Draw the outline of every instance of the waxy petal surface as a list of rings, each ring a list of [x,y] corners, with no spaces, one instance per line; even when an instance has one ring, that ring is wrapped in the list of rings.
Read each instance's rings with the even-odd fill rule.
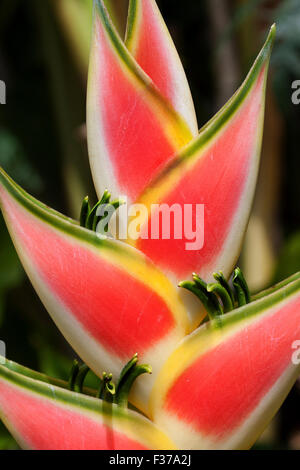
[[[228,277],[239,254],[242,240],[247,224],[257,177],[263,128],[266,81],[269,61],[276,28],[272,27],[268,38],[245,81],[232,98],[212,120],[202,130],[197,138],[177,155],[172,161],[151,184],[138,201],[146,206],[148,211],[148,219],[144,221],[140,237],[134,244],[165,271],[172,274],[177,282],[196,272],[207,281],[211,279],[211,274],[216,270],[222,270]],[[163,204],[169,211],[175,207],[175,224],[172,220],[170,237],[162,235],[162,223],[158,238],[152,236],[151,231],[157,224],[157,216]],[[177,234],[171,229],[175,225]],[[153,204],[161,205],[157,209]]]
[[[194,136],[198,135],[198,127],[192,98],[190,90],[182,64],[175,47],[166,25],[156,4],[155,0],[130,0],[126,40],[125,42],[128,49],[144,71],[152,80],[166,99],[171,102],[174,108],[185,120]]]
[[[114,196],[126,195],[132,201],[142,192],[158,169],[169,161],[175,152],[191,140],[192,135],[186,123],[174,110],[170,102],[164,99],[158,89],[137,63],[125,46],[111,22],[102,0],[95,0],[94,26],[90,62],[87,104],[87,125],[90,162],[97,192],[99,196],[107,186]]]
[[[0,176],[0,199],[2,211],[18,253],[27,273],[45,306],[62,333],[80,356],[98,375],[105,371],[118,374],[126,362],[137,352],[141,362],[151,363],[155,375],[163,361],[186,332],[187,326],[187,317],[174,288],[166,278],[139,252],[125,244],[111,239],[102,239],[96,233],[78,226],[75,222],[60,215],[33,199],[13,182],[2,170]],[[141,393],[141,400],[147,401],[147,387],[151,387],[153,377],[148,376],[142,382],[145,394]]]
[[[23,369],[14,364],[7,365],[0,365],[0,417],[22,448],[37,450],[135,450],[158,449],[173,449],[174,445],[157,427],[144,417],[130,410],[120,408],[116,405],[109,404],[97,399],[73,392],[39,380],[35,380],[15,370]]]
[[[300,273],[289,281],[289,283],[273,290],[270,294],[204,325],[184,339],[176,351],[171,355],[158,378],[152,397],[152,408],[154,419],[168,434],[180,448],[209,449],[245,449],[250,448],[279,408],[300,373],[299,347],[300,329]]]

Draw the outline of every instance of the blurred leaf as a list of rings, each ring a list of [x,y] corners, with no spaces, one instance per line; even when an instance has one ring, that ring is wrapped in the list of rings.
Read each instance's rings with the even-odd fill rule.
[[[7,130],[2,128],[0,131],[0,164],[21,186],[25,186],[29,190],[35,192],[40,192],[42,188],[42,182],[37,172],[34,170],[16,137]]]
[[[279,40],[283,41],[287,41],[291,44],[298,46],[300,45],[300,37],[299,33],[300,27],[300,5],[299,0],[286,0],[279,3],[279,7],[277,9],[275,13],[275,19],[278,24],[277,32],[277,36]]]
[[[275,278],[275,282],[278,282],[300,270],[300,232],[296,232],[288,239],[284,245],[279,258],[276,270]]]
[[[290,48],[286,46],[284,47],[282,46],[275,49],[272,60],[273,66],[277,66],[281,67],[285,70],[285,74],[291,73],[296,75],[300,75],[300,70],[299,51],[294,48]]]
[[[5,224],[1,214],[0,219],[0,263],[1,267],[0,274],[0,325],[2,324],[5,307],[5,301],[7,290],[12,288],[16,286],[22,281],[23,277],[23,269],[21,265],[8,232]]]
[[[39,370],[43,371],[47,375],[64,380],[68,380],[73,361],[73,357],[72,359],[45,344],[39,349]],[[87,387],[98,389],[99,384],[99,378],[90,370],[84,382]],[[78,359],[80,363],[80,358],[78,358]]]
[[[36,172],[34,171],[17,139],[6,129],[2,128],[0,131],[0,165],[16,178],[20,184],[25,186],[33,191],[39,191],[42,186],[41,180]],[[1,214],[0,219],[0,263],[1,267],[0,274],[0,326],[2,323],[5,310],[5,305],[7,290],[15,287],[23,280],[23,270],[4,222]]]
[[[19,448],[18,444],[16,442],[13,438],[9,433],[1,421],[0,422],[0,450],[18,450]]]
[[[73,55],[83,76],[86,76],[88,67],[92,22],[92,14],[93,0],[51,0],[55,8],[60,21],[62,25],[64,34],[66,35]]]
[[[67,197],[70,212],[73,217],[78,217],[78,209],[84,196],[90,193],[91,177],[88,163],[86,139],[79,138],[79,131],[85,119],[85,103],[83,82],[75,72],[74,62],[66,49],[56,21],[51,8],[53,1],[49,0],[42,2],[35,0],[34,3],[43,56],[48,75],[57,132],[59,138],[61,159],[60,163],[64,181],[64,191]],[[66,17],[72,26],[73,35],[80,41],[80,30],[70,16],[70,12],[67,6],[72,9],[83,9],[84,3],[80,0],[73,0],[61,1],[55,0],[54,3],[63,7]],[[84,29],[89,28],[85,23],[86,15],[79,15],[78,19]],[[87,47],[85,56],[87,60],[89,55]],[[92,15],[87,15],[90,23]],[[88,30],[89,41],[91,35]]]
[[[20,263],[14,247],[10,237],[4,223],[2,216],[1,215],[0,230],[0,261],[1,265],[0,276],[0,290],[9,288],[14,286],[18,284],[22,278],[23,270]]]
[[[4,317],[5,311],[5,296],[6,296],[4,291],[2,290],[0,290],[0,327],[1,325]]]
[[[277,22],[277,43],[273,55],[272,63],[279,70],[283,68],[286,74],[289,73],[299,75],[300,71],[299,55],[300,51],[300,4],[299,0],[285,0],[279,4],[279,6],[275,12],[274,20]]]
[[[242,5],[236,8],[231,21],[226,29],[219,39],[219,47],[223,45],[223,42],[231,38],[234,32],[242,26],[243,22],[247,21],[248,18],[252,16],[255,10],[262,4],[264,0],[249,0],[242,3]]]
[[[72,360],[58,352],[53,348],[46,344],[43,344],[39,349],[38,353],[39,365],[39,370],[49,376],[65,380],[67,380],[72,364]]]

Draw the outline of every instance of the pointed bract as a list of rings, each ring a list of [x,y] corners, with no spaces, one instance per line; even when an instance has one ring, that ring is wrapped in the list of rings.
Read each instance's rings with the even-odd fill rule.
[[[144,223],[140,236],[135,245],[165,271],[172,274],[176,281],[187,278],[192,272],[196,272],[207,281],[213,280],[211,276],[215,270],[222,270],[226,276],[230,274],[239,254],[251,207],[257,177],[263,129],[265,94],[268,66],[276,27],[272,27],[269,37],[249,73],[245,81],[232,98],[189,145],[182,150],[151,184],[137,202],[147,205],[149,217]],[[159,235],[153,238],[151,231],[157,224],[157,216],[162,208],[169,211],[174,209],[176,232],[172,230],[169,238],[162,235],[161,225]],[[160,204],[157,208],[152,204]]]
[[[164,366],[155,386],[152,397],[152,411],[155,422],[171,437],[179,448],[188,449],[245,449],[250,448],[269,422],[280,406],[300,373],[299,347],[300,327],[300,272],[287,283],[274,289],[270,294],[214,320],[204,325],[187,337],[170,357]]]
[[[126,450],[169,449],[174,448],[172,442],[152,422],[132,410],[123,409],[116,405],[107,403],[102,400],[76,393],[43,381],[34,379],[29,376],[41,375],[28,370],[26,375],[21,374],[22,368],[14,363],[0,365],[0,417],[19,444],[23,449],[44,450]]]
[[[46,308],[65,337],[84,361],[98,374],[102,374],[103,370],[108,370],[117,375],[122,367],[137,351],[142,362],[151,363],[154,377],[162,363],[179,340],[187,332],[187,317],[174,288],[166,278],[141,253],[125,244],[111,239],[104,239],[96,233],[81,227],[74,222],[58,214],[32,198],[14,183],[2,170],[0,176],[0,202],[4,217],[21,260],[33,284]],[[146,405],[147,397],[153,378],[148,377],[141,383],[146,387],[139,397]]]
[[[130,0],[126,39],[125,43],[128,49],[141,67],[152,80],[165,98],[171,102],[174,108],[185,120],[194,136],[198,135],[198,126],[191,94],[190,90],[182,64],[166,25],[154,0]]]
[[[95,0],[94,25],[90,61],[87,106],[87,123],[89,154],[94,181],[99,197],[105,188],[109,186],[114,198],[124,194],[133,200],[140,194],[160,167],[170,160],[174,153],[191,140],[192,135],[186,123],[174,110],[171,104],[165,100],[157,88],[128,51],[111,22],[102,0]]]

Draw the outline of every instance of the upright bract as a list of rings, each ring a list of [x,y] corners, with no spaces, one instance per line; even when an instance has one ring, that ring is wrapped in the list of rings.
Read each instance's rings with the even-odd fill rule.
[[[174,288],[149,260],[136,250],[122,243],[109,239],[101,239],[96,233],[78,226],[77,223],[51,210],[32,198],[14,183],[1,170],[0,177],[0,201],[2,210],[16,248],[28,274],[41,299],[59,328],[78,353],[98,375],[107,370],[117,375],[122,367],[137,351],[142,361],[150,362],[153,367],[153,376],[143,380],[144,390],[139,396],[139,405],[147,410],[147,398],[151,384],[163,361],[187,331],[188,320]]]
[[[121,40],[113,26],[101,0],[96,0],[94,30],[90,67],[88,101],[88,126],[91,166],[96,188],[101,192],[106,185],[116,194],[129,196],[129,201],[145,205],[146,210],[141,220],[141,230],[137,240],[128,232],[128,241],[146,254],[176,282],[196,271],[207,281],[215,269],[221,269],[227,277],[237,260],[249,216],[257,177],[263,129],[266,84],[269,61],[275,34],[274,25],[265,44],[243,84],[230,100],[196,136],[196,120],[188,86],[179,58],[154,0],[131,0],[125,44]],[[174,227],[165,234],[161,225],[157,234],[153,237],[153,225],[157,225],[162,207],[174,215]]]
[[[102,0],[96,0],[95,5],[93,38],[90,61],[87,108],[87,119],[89,154],[95,185],[99,196],[107,186],[115,196],[126,195],[133,201],[147,185],[160,166],[164,165],[176,151],[191,140],[192,134],[184,120],[161,94],[158,89],[137,63],[125,46],[111,22]]]
[[[176,281],[188,276],[191,272],[195,271],[208,281],[215,270],[221,269],[228,277],[239,254],[243,237],[247,224],[256,183],[260,155],[264,115],[265,92],[268,67],[275,31],[273,27],[265,44],[243,84],[228,103],[200,132],[199,136],[173,158],[171,163],[159,174],[139,198],[139,203],[146,204],[149,216],[135,245],[165,271],[173,275]],[[180,207],[182,216],[178,220],[180,236],[171,233],[171,239],[166,239],[161,235],[156,239],[151,236],[152,224],[163,204],[170,208]],[[197,207],[203,203],[204,220],[197,220]],[[153,210],[153,203],[162,205]]]
[[[172,104],[174,109],[184,118],[194,136],[198,135],[198,126],[191,94],[184,70],[174,44],[157,6],[155,0],[130,0],[126,38],[125,42],[126,46],[145,73],[149,76],[165,98]]]
[[[300,277],[299,273],[287,283],[273,290],[270,294],[204,325],[187,337],[167,361],[159,377],[152,396],[152,411],[154,419],[168,434],[180,448],[191,449],[208,448],[227,449],[246,449],[251,447],[281,405],[300,372],[300,361],[295,359],[295,342],[300,338]]]

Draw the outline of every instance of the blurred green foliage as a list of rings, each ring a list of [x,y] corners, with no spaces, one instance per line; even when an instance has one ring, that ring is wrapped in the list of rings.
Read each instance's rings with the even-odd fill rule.
[[[298,271],[300,268],[300,232],[295,232],[286,240],[279,256],[278,261],[277,267],[275,275],[275,282],[278,282]]]
[[[1,261],[0,280],[0,328],[3,321],[6,308],[5,304],[7,292],[12,289],[16,286],[22,281],[23,275],[23,270],[20,263],[12,242],[6,228],[2,215],[1,214],[0,227],[0,257]]]

